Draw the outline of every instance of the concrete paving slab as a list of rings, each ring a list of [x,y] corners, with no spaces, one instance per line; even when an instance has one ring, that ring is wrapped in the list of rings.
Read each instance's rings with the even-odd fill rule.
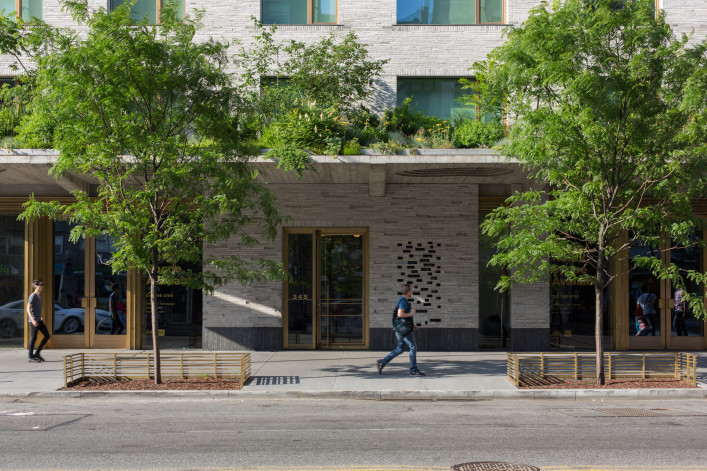
[[[64,386],[63,373],[63,356],[87,350],[46,350],[42,353],[47,363],[27,363],[26,350],[14,348],[0,349],[0,397],[58,397],[71,398],[100,397],[190,397],[231,398],[260,397],[285,398],[344,398],[387,400],[459,400],[516,399],[543,400],[560,398],[574,400],[618,399],[707,398],[707,352],[697,352],[699,389],[643,390],[517,390],[506,378],[506,352],[421,352],[418,356],[418,365],[427,375],[423,377],[410,377],[407,352],[392,361],[379,376],[375,361],[385,356],[388,352],[354,351],[293,351],[251,352],[252,379],[241,391],[84,391],[58,391]],[[164,353],[185,351],[165,349]],[[131,351],[117,350],[122,353]]]

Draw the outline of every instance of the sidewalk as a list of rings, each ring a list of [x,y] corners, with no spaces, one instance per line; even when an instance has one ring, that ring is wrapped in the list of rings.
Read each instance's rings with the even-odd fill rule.
[[[58,391],[64,385],[62,376],[63,356],[77,350],[43,350],[44,363],[27,363],[26,350],[14,349],[0,349],[0,397],[73,397],[160,396],[311,398],[408,399],[452,400],[518,398],[531,399],[561,399],[572,400],[602,398],[656,399],[707,398],[707,352],[698,352],[698,366],[699,389],[547,390],[517,390],[506,378],[506,352],[423,352],[418,355],[418,365],[428,375],[424,377],[409,377],[408,372],[408,358],[406,353],[397,358],[379,375],[374,364],[388,352],[354,351],[298,351],[252,352],[252,379],[241,391],[92,391],[88,392]]]

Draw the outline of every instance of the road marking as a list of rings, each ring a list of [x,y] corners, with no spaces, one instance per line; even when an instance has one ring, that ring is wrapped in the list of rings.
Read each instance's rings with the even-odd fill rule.
[[[290,429],[253,429],[252,432],[280,433],[284,432],[285,433],[296,432],[299,434],[305,432],[322,432],[326,433],[339,432],[362,431],[377,432],[379,431],[384,432],[399,432],[401,428],[346,428],[345,430],[339,429],[309,429],[305,430],[294,428]],[[190,430],[185,433],[223,433],[223,430],[214,429],[212,430]],[[420,428],[406,428],[405,431],[424,431]],[[344,468],[347,469],[357,470],[359,468]]]
[[[449,471],[450,466],[438,467],[430,467],[395,465],[386,465],[384,466],[365,466],[325,467],[299,466],[277,467],[249,467],[245,468],[225,467],[221,468],[217,467],[202,468],[196,467],[181,468],[184,471]],[[180,468],[172,468],[122,468],[123,471],[163,471],[168,469],[172,471],[180,471]],[[62,468],[62,471],[106,471],[113,468],[97,468]],[[22,469],[15,471],[57,471],[54,469],[43,469],[34,468],[22,470]]]
[[[707,469],[703,466],[693,467],[677,466],[639,466],[635,465],[629,466],[617,466],[613,465],[601,466],[584,465],[580,466],[551,466],[541,467],[541,471],[605,471],[609,470],[618,471],[707,471]]]

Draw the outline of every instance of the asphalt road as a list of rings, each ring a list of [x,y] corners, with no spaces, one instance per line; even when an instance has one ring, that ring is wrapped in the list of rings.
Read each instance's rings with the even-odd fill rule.
[[[445,470],[454,464],[481,461],[499,461],[530,464],[546,470],[591,469],[707,470],[707,401],[545,401],[505,400],[460,402],[270,399],[4,399],[0,400],[0,469],[292,469]]]

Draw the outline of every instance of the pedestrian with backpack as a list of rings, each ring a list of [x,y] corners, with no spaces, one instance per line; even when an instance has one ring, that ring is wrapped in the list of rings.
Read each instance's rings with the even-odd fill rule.
[[[410,376],[426,376],[418,369],[416,360],[417,346],[413,331],[418,329],[414,322],[413,317],[417,310],[411,308],[409,299],[412,294],[412,287],[406,284],[401,287],[401,295],[396,304],[393,314],[393,328],[397,341],[397,347],[392,351],[383,359],[377,361],[377,368],[380,375],[384,367],[394,358],[402,353],[406,344],[409,348],[410,364]]]

